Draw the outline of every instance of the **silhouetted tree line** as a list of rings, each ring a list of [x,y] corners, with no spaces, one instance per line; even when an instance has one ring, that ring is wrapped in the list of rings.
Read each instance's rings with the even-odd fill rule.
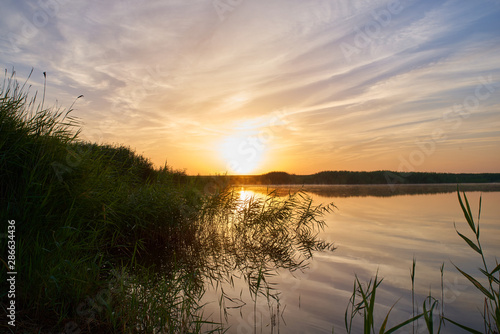
[[[359,172],[347,171],[325,171],[309,175],[301,175],[291,174],[280,171],[277,171],[259,175],[226,176],[230,184],[273,184],[277,185],[288,184],[420,184],[461,183],[496,183],[500,182],[500,173],[442,173],[420,172],[404,173],[388,171]]]

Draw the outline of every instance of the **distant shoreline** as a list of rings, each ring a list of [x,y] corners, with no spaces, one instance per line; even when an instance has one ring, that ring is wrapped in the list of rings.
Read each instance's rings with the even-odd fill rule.
[[[421,172],[404,173],[391,171],[356,172],[346,171],[324,171],[315,174],[307,175],[301,175],[291,174],[284,172],[272,172],[260,175],[232,175],[210,176],[197,176],[193,178],[207,179],[216,177],[231,185],[384,185],[388,186],[405,185],[426,185],[437,184],[441,185],[448,184],[452,185],[463,184],[500,184],[500,173],[443,173]]]
[[[364,197],[369,196],[382,197],[386,197],[404,195],[415,195],[438,194],[453,193],[457,191],[457,184],[403,184],[395,185],[385,184],[325,185],[241,185],[242,187],[249,188],[249,190],[265,193],[270,191],[274,191],[279,195],[285,195],[291,192],[303,191],[326,197]],[[459,185],[459,190],[467,192],[500,192],[500,183],[469,183]],[[239,188],[239,184],[234,186]]]

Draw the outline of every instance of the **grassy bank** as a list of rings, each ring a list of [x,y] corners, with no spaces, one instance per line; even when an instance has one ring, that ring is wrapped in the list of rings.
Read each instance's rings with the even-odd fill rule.
[[[12,77],[6,77],[0,91],[0,192],[2,235],[7,237],[7,221],[15,221],[15,268],[17,272],[16,293],[17,329],[27,328],[48,332],[65,325],[69,319],[75,319],[76,326],[81,326],[76,310],[81,302],[109,287],[110,281],[117,279],[111,273],[113,269],[134,266],[139,257],[149,254],[160,248],[165,248],[172,240],[188,234],[190,223],[201,202],[199,187],[186,179],[185,175],[166,166],[155,170],[149,160],[122,146],[97,145],[78,140],[79,122],[71,116],[71,110],[45,108],[28,92],[28,88],[20,84]],[[1,238],[2,266],[7,267],[6,254],[8,238]],[[2,270],[1,284],[6,283],[5,274],[6,270]],[[2,302],[8,297],[3,293]],[[99,327],[98,322],[91,325]],[[2,286],[2,293],[7,290]]]

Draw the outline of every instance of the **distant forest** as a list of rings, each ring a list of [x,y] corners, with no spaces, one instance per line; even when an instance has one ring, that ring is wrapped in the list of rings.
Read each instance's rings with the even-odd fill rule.
[[[279,171],[280,172],[272,172],[260,175],[229,175],[224,177],[230,184],[239,185],[258,185],[271,184],[275,185],[290,184],[330,184],[334,185],[343,184],[419,184],[468,183],[500,183],[500,173],[462,173],[458,174],[450,173],[440,173],[420,172],[404,173],[388,171],[359,172],[345,171],[325,171],[310,175],[297,175]]]

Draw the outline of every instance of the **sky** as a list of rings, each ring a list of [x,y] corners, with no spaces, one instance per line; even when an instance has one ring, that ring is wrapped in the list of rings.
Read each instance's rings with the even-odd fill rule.
[[[383,0],[172,0],[156,1],[134,0],[90,1],[49,0],[29,1],[0,0],[0,68],[10,73],[14,68],[18,80],[23,82],[33,68],[31,92],[43,90],[43,72],[47,72],[45,105],[68,108],[74,103],[72,114],[82,121],[81,139],[93,142],[126,145],[148,158],[157,166],[167,165],[191,174],[258,174],[273,171],[307,174],[328,170],[372,171],[376,170],[450,172],[500,172],[500,1]]]

